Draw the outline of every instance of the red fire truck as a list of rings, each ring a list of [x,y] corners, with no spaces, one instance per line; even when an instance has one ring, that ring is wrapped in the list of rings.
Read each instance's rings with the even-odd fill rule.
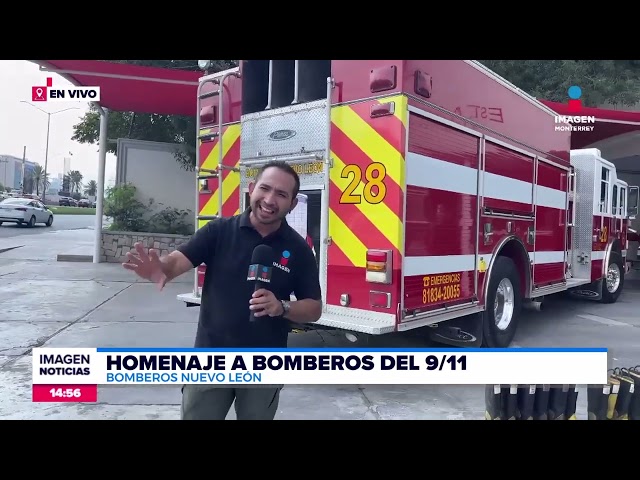
[[[452,345],[506,347],[512,342],[522,305],[540,306],[543,297],[567,291],[607,303],[616,302],[625,282],[628,219],[637,213],[639,190],[618,179],[615,166],[594,149],[570,151],[571,130],[596,127],[588,116],[562,117],[476,61],[408,60],[244,60],[234,69],[202,77],[198,95],[198,185],[195,191],[197,229],[216,217],[237,215],[248,206],[248,185],[261,165],[273,159],[286,160],[299,172],[306,208],[301,217],[317,256],[324,301],[323,317],[309,328],[341,329],[352,339],[360,334],[379,335],[425,327],[431,337]],[[197,268],[192,292],[177,296],[189,306],[199,305],[205,265]]]

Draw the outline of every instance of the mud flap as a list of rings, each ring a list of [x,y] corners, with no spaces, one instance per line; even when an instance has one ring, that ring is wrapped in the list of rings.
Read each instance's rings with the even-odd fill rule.
[[[428,336],[432,341],[458,347],[481,347],[483,338],[483,319],[482,314],[474,314],[449,320],[430,326],[427,330]]]
[[[585,285],[568,290],[568,294],[573,297],[587,300],[600,301],[602,297],[603,280],[601,279],[586,285]]]

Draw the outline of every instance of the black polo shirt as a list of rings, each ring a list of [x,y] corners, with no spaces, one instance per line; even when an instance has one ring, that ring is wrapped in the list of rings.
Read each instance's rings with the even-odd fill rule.
[[[190,240],[178,248],[191,262],[196,267],[203,263],[207,266],[203,285],[198,329],[195,344],[195,348],[286,348],[290,323],[281,317],[259,316],[255,322],[250,322],[249,301],[254,291],[254,283],[246,280],[254,248],[261,244],[270,245],[274,251],[272,270],[271,290],[279,300],[289,300],[291,292],[300,300],[309,298],[321,300],[318,268],[315,257],[306,240],[284,221],[277,231],[265,237],[258,233],[250,223],[250,208],[240,215],[213,220],[198,230]]]

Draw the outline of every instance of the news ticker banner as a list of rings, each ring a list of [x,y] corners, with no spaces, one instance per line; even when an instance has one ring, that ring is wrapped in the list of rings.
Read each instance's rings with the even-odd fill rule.
[[[150,348],[34,348],[33,353],[33,401],[97,401],[97,385],[180,385],[187,384],[238,385],[293,385],[454,384],[467,385],[506,384],[606,384],[608,364],[607,348],[556,349],[552,348],[468,349],[444,348],[424,349],[206,349]]]

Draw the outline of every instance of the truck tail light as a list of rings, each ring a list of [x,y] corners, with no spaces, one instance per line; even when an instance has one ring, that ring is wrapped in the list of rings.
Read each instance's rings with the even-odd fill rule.
[[[366,254],[366,281],[373,283],[390,284],[392,281],[392,252],[389,250],[368,250]]]

